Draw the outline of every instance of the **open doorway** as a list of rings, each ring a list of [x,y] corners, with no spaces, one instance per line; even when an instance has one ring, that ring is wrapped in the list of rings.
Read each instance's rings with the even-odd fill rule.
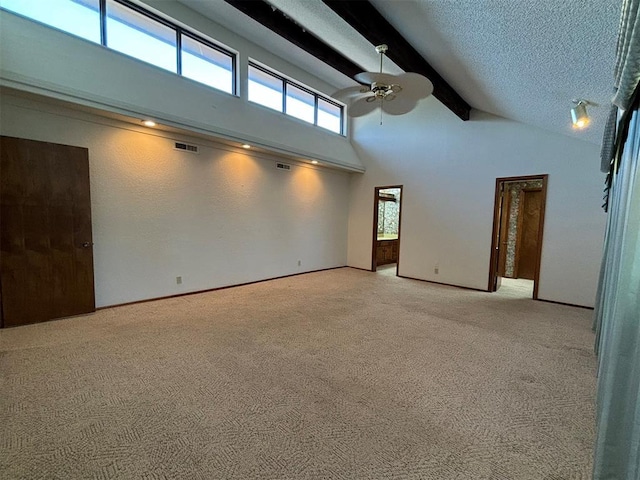
[[[397,186],[375,187],[374,195],[373,226],[372,272],[379,271],[386,274],[398,275],[400,244],[402,200],[403,185],[395,185]]]
[[[511,296],[537,299],[541,257],[548,174],[530,176],[497,178],[495,196],[490,269],[488,291],[493,292],[502,289]]]

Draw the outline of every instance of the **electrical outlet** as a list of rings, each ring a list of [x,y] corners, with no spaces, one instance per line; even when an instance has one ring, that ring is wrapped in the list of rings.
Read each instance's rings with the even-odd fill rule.
[[[437,264],[434,268],[434,274],[439,274],[439,267]]]
[[[301,260],[298,260],[298,266],[301,266]]]
[[[182,284],[182,276],[177,276],[176,279],[176,284],[178,284],[178,285]]]

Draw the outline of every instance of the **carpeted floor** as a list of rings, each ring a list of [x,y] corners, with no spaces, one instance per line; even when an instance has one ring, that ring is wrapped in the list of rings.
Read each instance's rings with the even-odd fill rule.
[[[0,331],[0,479],[346,479],[590,479],[594,418],[595,365],[590,311],[502,295],[470,291],[345,268],[208,293],[104,310],[92,315]]]

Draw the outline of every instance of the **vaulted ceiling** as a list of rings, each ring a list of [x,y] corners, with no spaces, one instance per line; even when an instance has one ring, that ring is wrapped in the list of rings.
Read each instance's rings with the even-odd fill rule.
[[[599,144],[612,97],[614,59],[621,0],[429,0],[371,0],[367,2],[347,2],[362,5],[362,19],[371,18],[371,8],[375,8],[434,69],[459,97],[461,101],[476,109],[551,131]],[[270,5],[364,70],[375,71],[380,67],[372,42],[359,33],[327,5],[333,2],[318,0],[269,0]],[[353,80],[263,26],[223,0],[179,0],[185,5],[297,64],[337,88],[355,85]],[[570,127],[569,111],[575,98],[585,99],[594,104],[589,110],[593,122],[587,130],[575,131]],[[387,60],[384,71],[400,74],[400,67]]]

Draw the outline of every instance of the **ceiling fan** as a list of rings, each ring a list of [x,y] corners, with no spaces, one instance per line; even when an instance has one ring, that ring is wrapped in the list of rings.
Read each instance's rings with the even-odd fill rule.
[[[348,115],[352,117],[358,117],[368,114],[380,106],[382,119],[382,112],[392,115],[400,115],[408,113],[416,107],[419,100],[427,97],[433,92],[433,84],[425,77],[416,73],[405,73],[398,75],[382,73],[382,66],[384,54],[388,49],[387,45],[383,44],[375,47],[376,51],[380,54],[380,72],[363,72],[356,75],[354,79],[363,85],[345,88],[337,91],[331,96],[349,105]]]

